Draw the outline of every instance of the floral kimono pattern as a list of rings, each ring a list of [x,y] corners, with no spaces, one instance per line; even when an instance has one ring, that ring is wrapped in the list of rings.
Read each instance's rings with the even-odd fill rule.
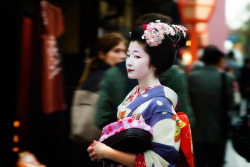
[[[169,88],[164,86],[159,85],[152,87],[148,88],[137,96],[134,95],[138,88],[138,86],[133,89],[127,96],[123,102],[118,106],[118,111],[117,115],[118,119],[122,119],[126,117],[132,117],[136,119],[144,122],[148,125],[152,127],[153,131],[153,139],[151,149],[141,154],[136,154],[135,166],[145,167],[160,167],[175,166],[175,161],[177,160],[179,151],[180,143],[180,135],[179,119],[176,114],[175,110],[178,104],[178,100],[177,96],[175,92]],[[129,103],[126,102],[130,99]]]

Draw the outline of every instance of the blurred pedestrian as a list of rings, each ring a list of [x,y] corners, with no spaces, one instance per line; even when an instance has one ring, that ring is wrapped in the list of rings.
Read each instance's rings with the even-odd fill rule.
[[[232,51],[233,51],[236,62],[236,63],[240,68],[243,67],[244,63],[244,56],[242,52],[242,44],[238,42],[237,42],[235,43],[234,43]]]
[[[106,70],[120,62],[123,61],[126,56],[127,46],[127,41],[121,34],[117,33],[111,33],[103,35],[99,38],[96,47],[96,54],[87,61],[86,65],[77,87],[78,89],[87,90],[93,92],[98,92],[100,88],[100,85],[105,74]],[[89,157],[85,150],[86,150],[88,145],[81,144],[74,142],[72,143],[73,149],[73,159],[72,166],[77,167],[88,166],[101,166],[101,163],[94,162],[90,161]]]
[[[205,47],[202,59],[205,65],[202,69],[193,72],[188,76],[188,80],[190,95],[191,102],[194,112],[196,120],[196,124],[192,129],[194,145],[195,163],[197,167],[222,167],[224,159],[225,147],[226,141],[228,136],[228,132],[230,124],[228,113],[233,104],[233,87],[234,77],[228,73],[224,73],[222,69],[225,65],[225,56],[216,46],[210,45]]]
[[[236,63],[235,56],[234,58],[234,53],[235,52],[231,51],[227,53],[226,62],[226,67],[222,67],[224,71],[229,73],[233,75],[235,78],[235,80],[233,84],[234,96],[234,104],[232,110],[231,116],[232,121],[230,122],[234,122],[233,120],[237,119],[237,118],[239,115],[240,109],[240,105],[242,100],[241,93],[239,89],[239,84],[238,80],[240,75],[240,68]]]
[[[240,113],[244,115],[246,114],[250,115],[250,59],[248,58],[247,57],[244,61],[244,66],[240,69],[239,84],[241,95],[243,100],[242,101],[240,108],[241,112]]]
[[[204,52],[204,48],[201,48],[198,53],[198,59],[192,64],[191,71],[192,72],[202,69],[204,66],[204,62],[202,61],[202,57]]]
[[[237,64],[234,53],[235,52],[231,51],[229,53],[228,51],[227,58],[227,67],[231,69],[237,80],[239,78],[240,72],[240,66]]]
[[[100,90],[100,98],[98,106],[97,113],[95,121],[98,127],[101,129],[106,125],[113,122],[117,119],[117,107],[128,93],[138,84],[137,80],[127,78],[127,73],[125,61],[120,63],[116,66],[109,69],[106,74]],[[186,74],[182,71],[180,69],[177,65],[173,65],[166,71],[160,74],[159,78],[162,85],[167,86],[172,89],[177,93],[180,102],[180,106],[177,111],[183,112],[187,114],[189,118],[191,126],[193,126],[195,120],[191,106],[188,92],[187,87],[187,81]],[[172,19],[168,16],[156,13],[148,13],[139,17],[135,22],[135,26],[146,24],[153,21],[157,20],[161,20],[163,22],[167,23],[171,23]]]

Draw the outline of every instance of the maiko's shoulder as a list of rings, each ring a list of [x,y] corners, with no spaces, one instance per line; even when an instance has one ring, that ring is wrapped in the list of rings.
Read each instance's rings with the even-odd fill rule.
[[[170,103],[172,103],[174,108],[176,108],[178,104],[178,96],[175,91],[174,91],[170,88],[166,86],[163,86],[164,90],[163,88],[165,97],[166,98],[172,102]]]

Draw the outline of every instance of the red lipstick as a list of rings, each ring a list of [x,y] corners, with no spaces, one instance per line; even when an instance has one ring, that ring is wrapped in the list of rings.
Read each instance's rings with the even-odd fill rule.
[[[133,70],[129,69],[126,71],[131,72],[135,70]]]

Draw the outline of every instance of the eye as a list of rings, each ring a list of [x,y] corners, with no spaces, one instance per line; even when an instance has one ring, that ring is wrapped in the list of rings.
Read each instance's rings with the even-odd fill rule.
[[[116,53],[125,52],[123,49],[117,49],[113,51]]]
[[[139,56],[133,56],[137,59],[142,58]]]
[[[130,57],[129,53],[128,55],[127,53],[127,57]]]

